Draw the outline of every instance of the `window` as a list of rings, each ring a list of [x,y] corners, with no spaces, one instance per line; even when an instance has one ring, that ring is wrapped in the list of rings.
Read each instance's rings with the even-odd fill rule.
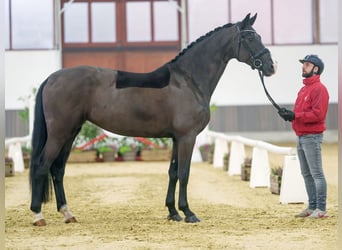
[[[258,17],[254,27],[261,36],[265,44],[285,45],[292,44],[337,43],[337,0],[288,0],[284,1],[278,0],[212,0],[209,5],[207,0],[188,0],[188,19],[189,41],[191,42],[216,27],[221,26],[229,22],[236,22],[242,20],[249,12],[253,15],[257,13]],[[319,6],[318,12],[313,11],[317,2]],[[320,39],[313,39],[318,36]]]
[[[6,21],[5,26],[5,49],[10,49],[11,45],[10,47],[10,24],[9,20],[10,22],[9,13],[10,15],[9,1],[5,1],[4,8],[5,6],[5,23]]]
[[[229,22],[229,15],[228,2],[230,1],[224,0],[211,0],[209,5],[207,0],[188,0],[188,14],[189,38],[189,42],[193,41],[215,28],[223,25]]]
[[[231,1],[231,11],[232,15],[231,18],[232,22],[240,21],[245,17],[248,12],[253,15],[257,12],[257,19],[254,25],[255,30],[259,33],[262,39],[265,44],[272,44],[272,31],[271,33],[272,28],[271,7],[271,0],[259,0],[255,1],[245,0],[234,1]]]
[[[65,11],[62,17],[63,23],[63,39],[64,47],[77,47],[120,46],[172,45],[179,46],[179,13],[173,1],[163,0],[79,0],[71,3],[67,0],[62,0]]]
[[[72,4],[64,4],[64,41],[67,43],[85,43],[89,42],[88,25],[88,3],[74,3]]]
[[[76,2],[71,4],[67,3],[64,4],[64,43],[88,43],[92,42],[96,43],[115,42],[116,40],[115,2],[95,2],[91,3],[90,8],[91,11],[89,15],[89,4],[84,2]],[[91,16],[91,28],[89,28],[89,16]]]
[[[153,16],[154,24],[154,37],[155,41],[179,41],[178,18],[178,12],[175,6],[170,5],[170,2],[160,1],[153,2],[154,10]]]
[[[274,44],[294,44],[309,43],[313,43],[313,21],[314,19],[312,13],[313,6],[312,5],[312,0],[288,0],[284,1],[273,1],[274,7]],[[295,8],[292,6],[296,6]]]
[[[320,1],[319,8],[319,20],[320,20],[319,24],[320,24],[319,28],[320,32],[319,35],[320,40],[318,40],[322,43],[336,43],[338,40],[338,28],[337,30],[338,23],[337,4],[337,0],[323,0],[325,1]]]
[[[29,6],[32,7],[28,10],[27,0],[6,0],[5,4],[6,16],[6,23],[5,27],[9,27],[7,31],[5,31],[8,38],[6,41],[6,48],[11,49],[52,49],[54,46],[54,31],[53,8],[53,0],[31,0]]]
[[[98,47],[106,46],[110,47],[149,46],[180,46],[180,13],[177,8],[176,3],[180,6],[181,0],[76,0],[71,2],[67,0],[60,0],[61,6],[66,8],[61,16],[62,24],[62,41],[64,47]],[[258,18],[254,26],[261,36],[265,44],[285,45],[292,44],[314,44],[337,43],[338,16],[337,9],[338,0],[288,0],[284,1],[276,0],[210,0],[187,0],[188,29],[187,39],[191,42],[215,28],[230,22],[240,21],[248,13],[254,14],[258,12]],[[58,18],[58,10],[55,10],[55,0],[31,0],[28,6],[26,0],[5,0],[5,48],[10,50],[15,49],[54,49],[56,42],[54,20]]]
[[[127,42],[143,42],[143,41],[147,42],[152,41],[151,24],[151,11],[150,2],[142,1],[144,2],[128,2],[126,6],[127,30]]]
[[[91,26],[92,34],[92,42],[116,42],[116,29],[115,10],[116,8],[115,3],[111,2],[107,3],[102,2],[102,3],[91,3],[92,27]]]
[[[126,6],[126,17],[127,43],[148,42],[152,44],[157,44],[160,42],[167,42],[177,44],[179,40],[179,27],[177,6],[173,5],[171,1],[151,0],[146,1],[127,1]]]

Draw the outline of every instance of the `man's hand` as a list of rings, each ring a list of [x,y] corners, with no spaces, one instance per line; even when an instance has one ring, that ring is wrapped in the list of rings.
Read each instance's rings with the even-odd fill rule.
[[[292,111],[285,108],[281,108],[278,112],[279,115],[286,121],[293,121],[295,119],[295,115]]]

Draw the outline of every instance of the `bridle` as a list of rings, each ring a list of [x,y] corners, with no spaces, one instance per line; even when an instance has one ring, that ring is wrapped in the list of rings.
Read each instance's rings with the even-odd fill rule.
[[[264,81],[264,75],[261,68],[263,64],[262,60],[260,59],[262,55],[266,53],[270,53],[270,51],[266,48],[264,48],[260,50],[255,53],[252,51],[245,39],[246,38],[243,38],[241,34],[245,32],[256,33],[254,30],[240,30],[238,26],[237,25],[237,29],[239,33],[238,49],[238,53],[237,58],[239,58],[240,53],[241,45],[249,52],[250,56],[249,60],[251,61],[251,65],[250,65],[253,70],[256,69],[258,70],[258,73],[263,87],[266,95],[269,100],[272,104],[278,111],[281,109],[280,107],[273,99],[270,95],[266,88]]]
[[[238,53],[237,57],[239,58],[241,47],[241,45],[249,52],[250,56],[249,60],[253,63],[251,63],[252,70],[256,69],[260,70],[263,65],[263,63],[261,59],[260,59],[262,55],[266,53],[270,53],[268,49],[266,48],[264,48],[254,53],[247,43],[245,38],[243,38],[241,34],[246,33],[257,33],[253,30],[240,30],[238,26],[237,25],[237,29],[239,33],[238,48]]]

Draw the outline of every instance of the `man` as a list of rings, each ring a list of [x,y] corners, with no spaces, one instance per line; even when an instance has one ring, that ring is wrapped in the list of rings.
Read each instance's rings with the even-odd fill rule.
[[[304,59],[298,61],[302,63],[303,86],[298,93],[293,112],[282,107],[278,113],[284,120],[292,122],[292,127],[297,136],[297,151],[301,169],[302,176],[303,176],[309,201],[308,207],[295,216],[298,217],[322,218],[327,217],[326,207],[327,185],[322,166],[321,146],[323,137],[323,131],[325,131],[325,120],[328,107],[329,95],[327,90],[320,80],[320,76],[324,68],[322,60],[316,55],[307,55]]]

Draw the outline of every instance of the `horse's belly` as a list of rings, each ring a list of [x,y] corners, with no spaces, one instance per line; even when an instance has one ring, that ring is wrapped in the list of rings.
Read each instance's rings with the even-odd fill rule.
[[[121,109],[109,109],[108,112],[100,112],[89,117],[89,121],[90,120],[104,129],[111,132],[122,135],[129,136],[153,137],[166,136],[169,134],[170,126],[171,125],[169,121],[171,120],[168,113],[161,110],[154,110],[154,112],[149,112],[140,107],[132,109],[126,107]]]

